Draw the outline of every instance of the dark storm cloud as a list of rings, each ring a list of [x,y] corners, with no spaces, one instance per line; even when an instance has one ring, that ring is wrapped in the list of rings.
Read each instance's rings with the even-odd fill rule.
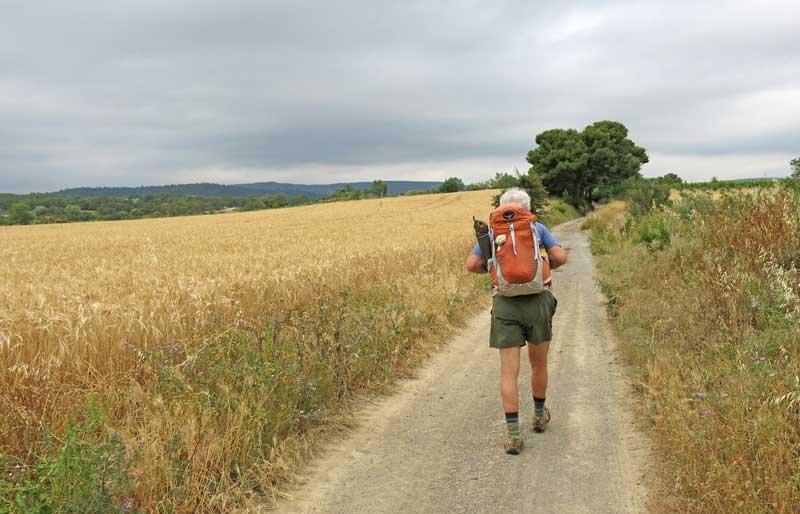
[[[624,121],[636,141],[647,148],[652,157],[647,174],[674,170],[688,177],[705,178],[724,162],[729,177],[785,173],[789,157],[800,152],[800,56],[793,2],[752,3],[640,2],[560,2],[557,7],[543,3],[413,2],[98,2],[0,2],[0,191],[54,190],[66,186],[158,183],[203,179],[223,182],[242,179],[323,182],[330,179],[433,178],[446,171],[463,169],[464,178],[479,179],[493,174],[498,166],[522,165],[536,133],[551,127],[582,127],[600,118]]]

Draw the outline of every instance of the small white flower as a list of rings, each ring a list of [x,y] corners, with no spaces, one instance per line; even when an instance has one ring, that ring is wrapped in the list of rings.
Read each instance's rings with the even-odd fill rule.
[[[504,234],[499,234],[495,239],[495,243],[498,247],[503,245],[508,237]]]

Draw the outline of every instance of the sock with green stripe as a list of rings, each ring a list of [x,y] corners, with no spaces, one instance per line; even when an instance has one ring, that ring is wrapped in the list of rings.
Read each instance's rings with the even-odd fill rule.
[[[509,437],[520,437],[520,430],[518,418],[518,412],[506,412],[505,414],[507,433]]]
[[[538,398],[534,396],[533,398],[534,402],[534,415],[537,417],[544,416],[545,398]]]

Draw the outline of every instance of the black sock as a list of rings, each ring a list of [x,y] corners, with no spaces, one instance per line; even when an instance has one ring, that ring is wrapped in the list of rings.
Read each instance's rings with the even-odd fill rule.
[[[534,402],[534,414],[538,416],[543,415],[544,411],[545,402],[545,398],[538,398],[534,396],[533,398]]]

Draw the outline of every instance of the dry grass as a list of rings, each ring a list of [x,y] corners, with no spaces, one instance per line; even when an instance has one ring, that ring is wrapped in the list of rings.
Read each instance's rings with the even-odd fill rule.
[[[658,445],[658,473],[663,489],[654,498],[653,511],[668,513],[795,513],[800,506],[800,409],[800,245],[800,197],[787,191],[760,191],[717,198],[693,196],[666,209],[630,220],[621,230],[594,226],[592,246],[598,256],[602,284],[609,298],[609,308],[624,340],[622,348],[635,373],[642,396],[643,411],[652,424],[652,433]]]
[[[593,213],[588,216],[581,226],[582,229],[590,229],[594,226],[610,227],[616,230],[620,229],[625,220],[625,216],[627,205],[625,201],[616,200],[603,205]]]
[[[549,226],[554,226],[579,217],[580,215],[576,209],[571,205],[558,198],[550,198],[545,209],[537,214],[541,222]]]
[[[484,298],[485,282],[465,275],[462,262],[473,240],[471,216],[486,216],[494,191],[475,192],[328,204],[249,213],[120,222],[0,228],[0,456],[7,465],[24,465],[40,476],[68,465],[63,435],[68,428],[99,447],[114,438],[123,448],[113,456],[126,463],[119,490],[97,504],[130,500],[134,507],[153,512],[217,512],[251,501],[263,501],[290,473],[305,450],[305,436],[337,414],[353,395],[379,389],[412,364],[451,323],[465,317]],[[0,495],[20,495],[27,476],[16,475],[0,488]],[[42,486],[51,496],[56,486],[52,480]],[[71,464],[91,468],[91,461]]]
[[[769,188],[759,187],[745,187],[729,188],[707,189],[693,189],[689,188],[683,189],[670,189],[669,199],[675,201],[681,200],[687,196],[696,195],[700,194],[709,196],[716,200],[720,199],[727,195],[740,195],[744,194],[751,195],[758,195],[766,190],[777,191],[780,187],[776,185]]]

